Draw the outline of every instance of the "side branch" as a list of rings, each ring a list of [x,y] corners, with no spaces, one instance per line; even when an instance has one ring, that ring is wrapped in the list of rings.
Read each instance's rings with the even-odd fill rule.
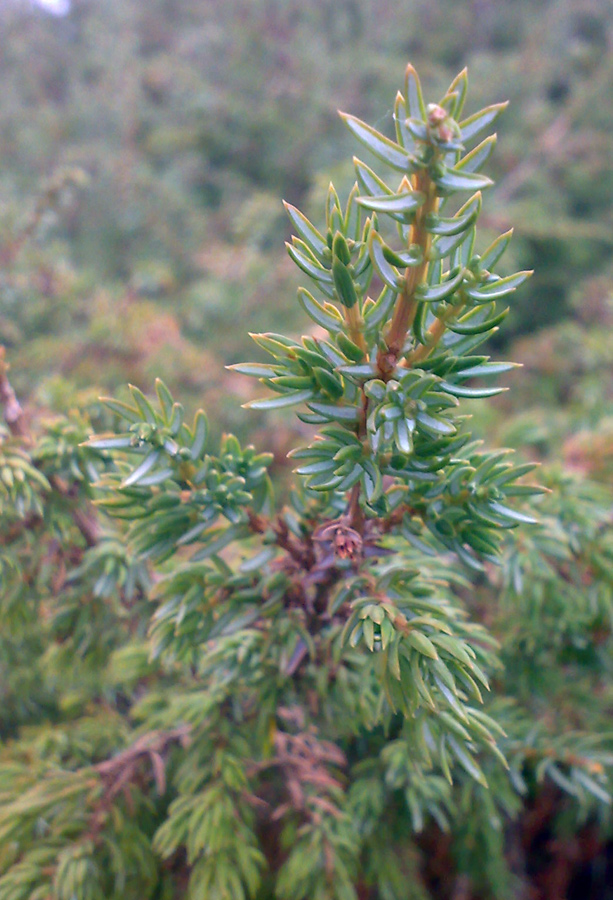
[[[461,303],[455,306],[450,306],[441,316],[436,318],[429,328],[427,334],[427,343],[418,346],[408,354],[402,363],[408,367],[414,366],[428,357],[434,349],[442,337],[446,329],[449,320],[458,316],[465,304]]]

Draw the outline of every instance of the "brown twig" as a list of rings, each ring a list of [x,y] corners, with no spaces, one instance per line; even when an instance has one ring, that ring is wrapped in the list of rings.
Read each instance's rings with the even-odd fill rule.
[[[273,522],[248,507],[247,512],[249,528],[256,534],[264,534],[270,530],[275,536],[275,543],[289,555],[299,567],[307,570],[311,568],[315,560],[312,548],[311,541],[305,539],[301,540],[291,533],[286,523],[281,516],[277,516]]]
[[[336,744],[318,739],[313,728],[308,731],[293,735],[277,730],[274,737],[275,755],[270,759],[252,764],[247,773],[252,776],[271,768],[279,768],[284,776],[288,800],[274,808],[270,816],[274,820],[279,819],[290,810],[298,811],[312,819],[322,812],[336,816],[340,815],[338,807],[325,793],[333,792],[341,787],[339,779],[329,771],[328,767],[332,766],[342,770],[348,765],[345,755]],[[315,793],[310,793],[309,788],[315,788]]]
[[[361,535],[364,527],[364,515],[359,502],[361,485],[358,481],[351,490],[350,498],[348,508],[348,523],[350,527]]]
[[[90,819],[88,838],[95,838],[104,824],[107,813],[116,797],[122,792],[127,803],[131,802],[130,789],[138,776],[142,763],[148,759],[151,764],[154,779],[159,795],[165,794],[166,788],[165,765],[163,756],[172,744],[178,743],[185,748],[189,742],[190,726],[183,725],[169,731],[155,731],[145,734],[132,745],[108,760],[93,766],[92,770],[101,778],[104,788],[103,794]]]

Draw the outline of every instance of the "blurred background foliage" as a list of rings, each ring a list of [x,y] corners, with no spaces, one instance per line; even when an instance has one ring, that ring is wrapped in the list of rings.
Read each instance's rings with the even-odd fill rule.
[[[502,118],[483,242],[513,223],[517,229],[509,267],[535,269],[497,340],[526,364],[508,397],[489,407],[484,428],[498,430],[501,442],[525,443],[542,456],[562,454],[574,466],[608,475],[603,453],[613,444],[610,377],[612,354],[603,323],[611,323],[613,156],[611,6],[604,0],[522,0],[502,4],[484,0],[223,0],[74,0],[65,16],[20,0],[6,0],[1,7],[0,172],[0,342],[8,346],[18,395],[53,409],[64,409],[82,389],[91,397],[130,381],[147,390],[158,374],[189,404],[216,407],[218,425],[245,433],[245,420],[237,411],[253,389],[221,367],[249,355],[247,330],[302,328],[294,291],[299,280],[282,248],[290,229],[280,203],[281,196],[313,215],[330,175],[346,195],[353,180],[350,138],[336,116],[341,107],[391,132],[392,108],[381,117],[408,58],[418,67],[430,96],[437,96],[460,66],[469,65],[473,108],[508,97],[512,104]],[[293,436],[278,433],[279,457]],[[266,422],[251,414],[252,438]]]

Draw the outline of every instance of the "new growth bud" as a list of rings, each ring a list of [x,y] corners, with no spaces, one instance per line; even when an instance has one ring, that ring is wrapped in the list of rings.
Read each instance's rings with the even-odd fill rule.
[[[439,143],[446,144],[461,136],[459,127],[455,121],[449,114],[445,108],[435,103],[429,103],[427,109],[427,120],[429,136]]]

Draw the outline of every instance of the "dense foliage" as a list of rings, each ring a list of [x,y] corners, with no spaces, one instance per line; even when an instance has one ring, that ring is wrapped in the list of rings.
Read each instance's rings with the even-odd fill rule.
[[[426,104],[412,66],[393,105],[392,137],[346,113],[342,117],[369,160],[354,159],[356,182],[343,203],[330,185],[323,214],[312,223],[294,205],[286,204],[294,236],[287,250],[310,284],[298,291],[298,306],[313,324],[301,340],[270,332],[253,336],[266,359],[231,367],[262,382],[268,394],[246,405],[278,419],[296,405],[302,444],[291,451],[297,475],[272,487],[272,454],[211,433],[205,413],[188,416],[159,379],[154,400],[133,386],[123,399],[90,400],[66,416],[27,418],[12,388],[5,359],[0,359],[0,396],[5,422],[0,449],[0,553],[2,637],[0,641],[0,900],[135,898],[380,898],[512,895],[529,876],[523,856],[555,830],[606,841],[613,744],[606,722],[611,706],[612,524],[607,490],[552,466],[539,470],[499,449],[486,450],[469,434],[469,414],[502,390],[489,382],[512,365],[492,360],[479,349],[506,318],[503,304],[530,273],[495,275],[511,234],[484,240],[477,230],[494,136],[487,133],[505,104],[465,114],[466,71],[457,76],[438,103]],[[498,406],[493,430],[529,428]],[[543,453],[543,429],[520,439]],[[575,456],[598,479],[604,474],[575,446]]]

